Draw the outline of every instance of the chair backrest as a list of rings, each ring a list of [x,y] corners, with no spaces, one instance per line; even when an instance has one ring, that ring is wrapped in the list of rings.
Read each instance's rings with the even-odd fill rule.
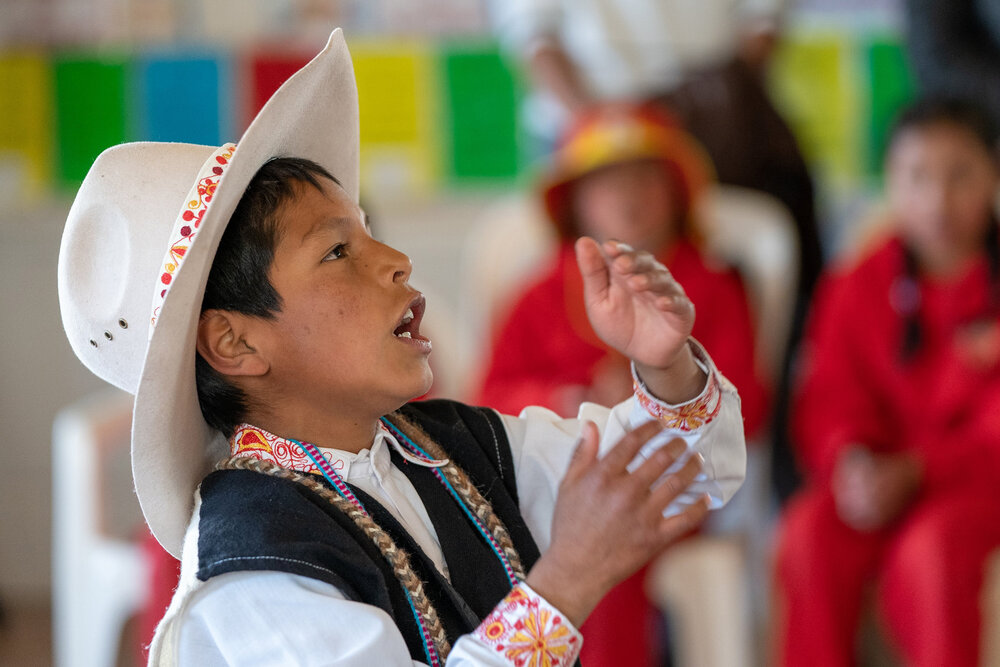
[[[53,428],[53,590],[55,663],[61,667],[102,667],[115,665],[123,623],[144,603],[147,587],[145,565],[139,546],[126,538],[143,521],[132,487],[129,462],[132,397],[122,392],[108,389],[67,407],[57,415]]]
[[[745,282],[752,311],[756,318],[756,359],[758,367],[773,381],[777,380],[788,344],[795,302],[799,268],[799,256],[794,222],[788,210],[776,199],[764,193],[739,187],[719,185],[709,190],[700,211],[702,228],[708,252],[724,260],[739,270]]]

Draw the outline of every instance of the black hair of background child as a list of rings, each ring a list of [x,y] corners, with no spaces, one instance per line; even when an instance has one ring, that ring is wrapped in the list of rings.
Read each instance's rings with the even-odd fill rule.
[[[943,124],[950,125],[966,131],[976,138],[995,162],[1000,161],[1000,132],[989,113],[979,105],[969,100],[957,98],[932,96],[922,99],[903,110],[897,118],[892,128],[888,145],[890,149],[899,136],[906,131]],[[910,307],[900,314],[904,317],[904,327],[900,350],[900,358],[903,363],[911,361],[919,351],[923,341],[923,333],[920,323],[919,270],[917,258],[911,250],[904,245],[904,288],[907,293],[916,295]],[[1000,313],[1000,225],[995,212],[990,212],[990,222],[984,240],[984,251],[987,257],[990,285],[988,310],[983,317],[993,317]]]
[[[296,184],[307,184],[322,191],[321,178],[329,179],[340,185],[339,181],[320,165],[306,159],[285,157],[272,159],[260,168],[248,185],[230,220],[221,240],[210,271],[200,311],[219,309],[272,320],[282,306],[281,298],[269,280],[269,272],[281,233],[277,215],[282,206],[294,197]],[[229,437],[245,419],[249,407],[249,399],[242,390],[231,383],[196,353],[196,381],[199,404],[206,423]]]

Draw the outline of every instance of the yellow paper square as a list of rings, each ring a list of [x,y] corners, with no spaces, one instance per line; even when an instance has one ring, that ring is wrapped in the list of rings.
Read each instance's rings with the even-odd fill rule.
[[[39,54],[25,52],[0,54],[0,120],[0,153],[5,154],[8,161],[22,163],[25,169],[24,182],[30,194],[37,194],[48,182],[52,173],[52,107],[49,63]]]
[[[356,41],[352,43],[352,55],[358,87],[360,115],[362,183],[365,189],[385,188],[406,193],[430,190],[440,179],[441,165],[440,134],[437,129],[438,105],[438,84],[434,56],[428,45],[420,42]]]
[[[857,182],[861,176],[861,149],[862,140],[857,91],[862,90],[861,69],[855,66],[853,57],[854,43],[847,32],[823,31],[799,33],[785,40],[777,52],[771,72],[771,86],[777,105],[792,127],[809,162],[817,167],[823,176],[837,185]]]

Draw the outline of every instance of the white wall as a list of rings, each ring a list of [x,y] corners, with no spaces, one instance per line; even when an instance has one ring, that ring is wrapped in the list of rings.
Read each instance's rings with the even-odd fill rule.
[[[0,595],[11,598],[45,596],[49,594],[51,503],[51,423],[59,408],[103,384],[77,361],[65,337],[58,310],[55,269],[60,238],[69,202],[54,202],[26,211],[0,210],[0,430],[3,444],[0,455]]]

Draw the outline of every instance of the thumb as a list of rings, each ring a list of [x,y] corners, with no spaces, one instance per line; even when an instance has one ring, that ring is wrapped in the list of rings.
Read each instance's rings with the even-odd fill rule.
[[[603,294],[608,289],[610,282],[609,270],[599,245],[593,238],[583,236],[576,241],[575,250],[578,267],[582,277],[585,297],[588,301],[592,298]]]
[[[596,461],[599,447],[599,433],[595,424],[588,420],[583,422],[580,436],[576,445],[566,473],[564,479],[574,479],[583,475],[588,468]]]

